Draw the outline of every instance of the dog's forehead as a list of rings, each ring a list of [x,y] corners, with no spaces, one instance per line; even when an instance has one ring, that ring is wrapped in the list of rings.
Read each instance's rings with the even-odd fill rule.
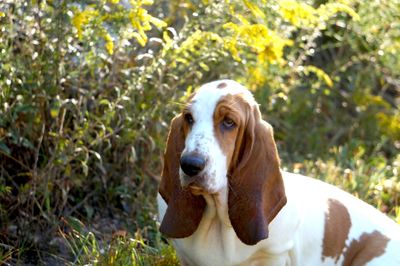
[[[252,105],[256,103],[251,92],[242,85],[232,80],[218,80],[202,85],[196,92],[191,102],[193,112],[201,114],[207,117],[211,117],[215,110],[215,108],[219,101],[224,97],[228,95],[240,95],[244,98]]]

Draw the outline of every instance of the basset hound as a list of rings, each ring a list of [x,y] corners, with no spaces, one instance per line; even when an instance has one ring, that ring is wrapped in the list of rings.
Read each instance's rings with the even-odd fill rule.
[[[158,199],[160,224],[160,231],[172,241],[182,265],[220,266],[225,265],[298,265],[302,266],[327,265],[400,265],[400,225],[366,203],[335,187],[312,178],[281,171],[280,164],[271,126],[261,118],[259,108],[250,91],[235,81],[221,80],[202,85],[191,97],[181,113],[172,120],[164,158],[164,164]]]

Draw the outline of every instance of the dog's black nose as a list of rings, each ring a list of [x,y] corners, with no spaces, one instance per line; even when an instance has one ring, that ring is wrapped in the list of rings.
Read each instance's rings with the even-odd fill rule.
[[[201,157],[197,155],[185,155],[180,158],[180,165],[183,172],[187,175],[191,177],[192,177],[198,174],[204,169],[206,161]]]

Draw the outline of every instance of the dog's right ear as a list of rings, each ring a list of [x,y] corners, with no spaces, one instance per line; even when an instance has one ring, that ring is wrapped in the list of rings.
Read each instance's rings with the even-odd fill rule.
[[[195,196],[188,190],[182,188],[179,177],[180,161],[180,157],[185,145],[185,139],[183,126],[184,120],[183,116],[181,114],[172,119],[170,130],[168,137],[166,150],[164,154],[164,164],[159,191],[168,206],[160,227],[160,232],[171,238],[183,238],[192,235],[196,230],[201,220],[206,204],[205,199],[201,196]]]

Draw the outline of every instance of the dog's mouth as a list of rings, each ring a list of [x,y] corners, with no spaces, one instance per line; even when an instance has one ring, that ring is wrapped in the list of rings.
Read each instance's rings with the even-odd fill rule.
[[[191,177],[185,176],[180,180],[182,180],[181,184],[184,189],[188,189],[192,194],[197,196],[198,195],[211,194],[214,192],[209,189],[207,184],[206,182],[206,178],[202,176],[197,176]]]
[[[193,195],[197,196],[201,195],[206,194],[206,190],[205,192],[204,188],[194,185],[192,185],[188,187],[191,192]]]

